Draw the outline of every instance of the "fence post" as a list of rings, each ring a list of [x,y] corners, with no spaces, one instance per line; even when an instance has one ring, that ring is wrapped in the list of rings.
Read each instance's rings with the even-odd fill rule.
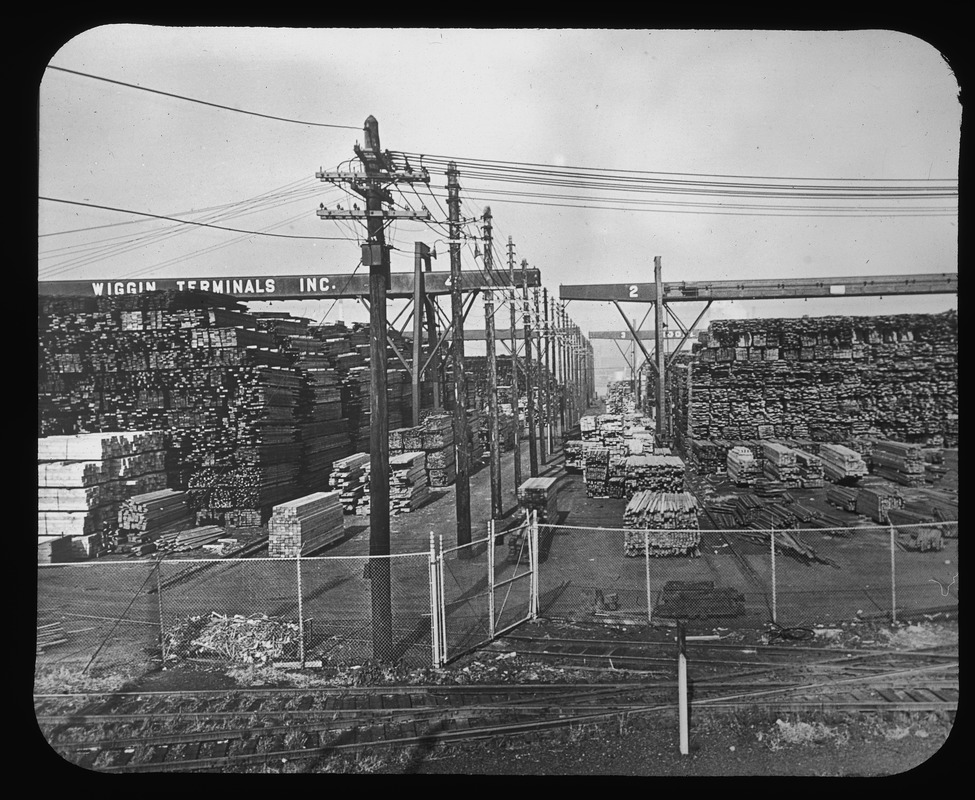
[[[487,522],[488,529],[487,564],[488,576],[487,574],[488,594],[489,626],[489,638],[492,642],[495,637],[495,599],[494,584],[495,562],[495,520],[490,518]]]
[[[446,605],[444,588],[445,582],[444,575],[445,567],[445,563],[443,544],[443,535],[439,534],[438,571],[438,596],[439,600],[438,605],[440,636],[440,643],[441,647],[439,656],[441,665],[446,662],[448,648],[446,618]]]
[[[439,609],[440,605],[437,583],[437,562],[435,540],[433,531],[430,531],[430,545],[428,566],[430,595],[432,663],[433,667],[437,668],[441,666],[440,657],[441,646],[440,641],[440,631],[439,627],[440,615]]]
[[[890,552],[891,588],[891,613],[892,623],[897,623],[896,612],[896,574],[895,565],[896,559],[895,555],[896,551],[896,532],[894,526],[890,523],[889,528]]]
[[[530,595],[530,616],[533,621],[537,618],[538,606],[538,569],[539,565],[538,546],[538,511],[534,509],[531,513],[529,528],[529,559],[531,568]]]
[[[649,541],[649,529],[644,529],[644,542],[645,578],[646,584],[647,612],[648,626],[652,624],[652,601],[650,579],[650,564]]]
[[[161,570],[162,559],[160,559],[159,564],[156,569],[156,586],[160,633],[160,644],[163,670],[165,668],[167,659],[164,618],[162,599],[162,593]]]
[[[305,646],[305,636],[303,614],[303,598],[301,574],[301,559],[300,554],[295,558],[296,564],[297,589],[298,609],[299,635],[299,657],[302,670],[305,666],[306,657]]]
[[[770,532],[771,573],[772,593],[772,622],[777,624],[777,585],[776,566],[775,543],[775,532],[773,528]]]

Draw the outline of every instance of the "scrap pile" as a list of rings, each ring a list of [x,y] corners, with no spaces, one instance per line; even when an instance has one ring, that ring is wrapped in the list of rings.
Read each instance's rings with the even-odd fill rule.
[[[744,446],[733,446],[727,451],[726,462],[726,468],[729,480],[737,486],[751,486],[761,477],[762,471],[757,460],[750,449]]]
[[[164,436],[156,430],[136,433],[114,432],[47,436],[38,439],[38,545],[47,543],[39,557],[44,560],[62,558],[65,551],[77,558],[88,558],[108,547],[115,533],[120,506],[132,496],[166,487]],[[54,538],[65,538],[66,542],[50,545]]]
[[[262,615],[246,617],[241,615],[227,616],[214,612],[207,616],[192,616],[167,628],[165,638],[166,646],[164,651],[169,659],[208,655],[221,657],[231,661],[252,664],[266,664],[282,658],[291,658],[295,656],[300,639],[300,628],[297,623]]]
[[[553,524],[557,521],[558,511],[557,503],[556,478],[535,477],[527,479],[518,487],[517,498],[520,506],[527,518],[532,511],[536,511],[538,522]]]
[[[628,556],[643,555],[649,546],[649,555],[656,557],[679,555],[697,556],[700,542],[697,501],[693,494],[686,492],[675,493],[642,491],[636,493],[629,501],[624,511],[624,554]]]
[[[881,440],[874,443],[870,455],[874,474],[908,487],[924,486],[926,479],[926,460],[921,445]]]
[[[409,513],[419,507],[429,497],[429,485],[425,465],[425,452],[417,451],[390,456],[390,489],[389,494],[390,510],[392,514]]]
[[[842,442],[866,434],[879,434],[898,441],[927,442],[955,446],[958,434],[958,320],[956,310],[943,313],[848,317],[835,316],[788,319],[714,320],[693,347],[697,359],[690,363],[689,385],[677,397],[675,425],[693,439],[809,438],[826,442]]]
[[[822,444],[819,448],[819,456],[823,463],[824,477],[832,482],[849,484],[855,483],[868,474],[868,468],[861,455],[846,446],[835,444]]]
[[[274,506],[268,525],[268,555],[273,558],[291,558],[310,555],[342,537],[344,532],[343,511],[338,491],[315,493]]]
[[[329,488],[334,491],[338,491],[344,512],[348,514],[354,513],[357,505],[366,491],[366,487],[363,482],[363,476],[367,474],[367,470],[371,460],[370,453],[357,453],[334,462],[329,480]]]
[[[769,441],[762,441],[764,457],[764,475],[773,480],[780,481],[790,488],[797,488],[801,486],[800,472],[795,451],[781,443]]]

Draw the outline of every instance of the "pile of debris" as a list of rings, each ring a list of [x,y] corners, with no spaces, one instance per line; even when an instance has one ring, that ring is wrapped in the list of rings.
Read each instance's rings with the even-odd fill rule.
[[[297,623],[262,615],[245,616],[239,615],[228,616],[213,612],[208,616],[191,616],[167,628],[165,633],[166,653],[167,659],[208,655],[220,657],[235,662],[264,665],[277,660],[295,657],[300,640],[300,628]]]

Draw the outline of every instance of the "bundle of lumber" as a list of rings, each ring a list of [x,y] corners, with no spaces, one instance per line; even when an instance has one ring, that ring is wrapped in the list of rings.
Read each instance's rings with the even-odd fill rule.
[[[868,468],[861,455],[850,448],[840,444],[821,444],[818,454],[823,463],[824,477],[835,483],[854,483],[868,474]]]
[[[38,564],[47,564],[71,562],[76,560],[75,552],[71,541],[76,537],[69,535],[38,535]]]
[[[183,529],[192,527],[195,514],[189,505],[186,492],[170,489],[163,489],[157,491],[136,495],[123,502],[118,511],[118,529],[126,534],[140,532],[162,533],[174,529]]]
[[[727,450],[726,463],[726,468],[729,480],[736,486],[752,486],[761,475],[759,463],[748,448],[743,446],[734,446]]]
[[[343,512],[339,491],[315,493],[276,505],[273,509],[268,525],[268,555],[273,558],[291,558],[310,555],[341,538],[344,532]]]
[[[610,459],[613,454],[609,448],[599,446],[594,442],[591,446],[584,448],[583,455],[584,460],[583,471],[587,497],[609,497],[609,469]]]
[[[423,451],[417,451],[390,456],[389,462],[390,468],[390,512],[395,514],[412,512],[429,498],[429,485],[425,465],[426,457]]]
[[[763,441],[764,467],[764,473],[766,477],[779,481],[792,488],[798,488],[801,484],[800,472],[795,451],[791,448],[778,442],[770,441]]]
[[[889,510],[904,508],[904,498],[893,489],[882,486],[861,487],[857,495],[856,504],[856,513],[864,515],[879,523],[887,523]]]
[[[564,466],[567,472],[576,473],[581,473],[583,469],[583,442],[580,440],[568,440],[563,444]]]
[[[830,484],[826,486],[825,498],[827,502],[837,507],[849,512],[856,513],[857,507],[857,500],[859,493],[859,488],[842,486],[840,485]]]
[[[345,513],[354,513],[356,507],[366,490],[362,480],[366,473],[372,457],[368,453],[356,453],[334,462],[329,480],[329,488],[334,491],[338,491],[343,509]]]
[[[824,473],[822,460],[817,456],[802,450],[795,450],[796,462],[799,473],[799,480],[801,488],[822,488],[825,484]]]
[[[537,512],[538,522],[553,524],[557,521],[558,511],[557,503],[556,478],[544,477],[534,477],[524,481],[517,489],[517,497],[520,507],[528,517],[533,510]]]
[[[745,598],[741,592],[731,587],[715,587],[712,581],[688,581],[672,580],[666,582],[654,607],[653,612],[655,616],[674,619],[692,619],[742,616],[745,612]]]
[[[456,456],[454,446],[452,418],[447,414],[429,415],[423,422],[420,439],[420,447],[426,454],[426,465],[428,484],[433,487],[443,487],[452,484],[456,476]]]
[[[905,486],[913,487],[924,486],[926,479],[926,460],[921,445],[885,440],[875,441],[870,452],[870,457],[874,474]]]
[[[697,501],[693,494],[686,492],[675,493],[642,491],[637,493],[629,500],[624,512],[624,554],[628,556],[644,555],[649,547],[648,555],[656,557],[680,555],[697,555],[700,542]]]
[[[732,446],[730,442],[722,439],[710,440],[687,438],[685,442],[685,452],[688,456],[690,461],[696,466],[701,473],[706,475],[725,474],[727,467],[727,455]]]
[[[623,458],[625,482],[625,496],[628,500],[638,491],[669,492],[675,493],[684,491],[686,470],[684,462],[680,457],[671,455],[631,455]]]
[[[204,525],[178,530],[171,530],[158,535],[150,535],[141,544],[130,542],[125,549],[130,555],[139,556],[156,550],[167,552],[185,552],[203,548],[227,536],[225,528],[215,525]]]

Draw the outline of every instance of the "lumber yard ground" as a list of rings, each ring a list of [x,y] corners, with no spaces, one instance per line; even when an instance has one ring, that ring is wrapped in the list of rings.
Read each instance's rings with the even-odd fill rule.
[[[132,674],[52,667],[34,675],[34,704],[39,726],[37,751],[56,768],[95,770],[181,768],[158,742],[167,736],[186,742],[198,730],[205,743],[193,745],[197,765],[184,771],[382,774],[681,776],[887,776],[926,780],[951,778],[957,771],[957,672],[941,672],[958,653],[958,612],[906,615],[896,625],[870,615],[822,629],[809,641],[770,640],[768,629],[698,624],[690,627],[689,672],[700,705],[691,712],[688,754],[678,751],[675,676],[676,652],[673,626],[660,622],[649,628],[622,617],[595,617],[571,608],[567,618],[545,617],[438,669],[409,669],[366,664],[334,673],[190,662]],[[313,757],[300,757],[298,729],[283,740],[253,740],[245,757],[246,732],[215,741],[235,708],[254,709],[249,692],[297,692],[288,696],[288,708],[330,710],[329,725],[341,714],[357,734],[326,747],[325,721]],[[453,488],[446,488],[417,511],[391,517],[392,552],[425,552],[431,531],[449,547],[455,540]],[[566,525],[619,528],[625,500],[586,498],[581,476],[567,474],[559,483],[560,522]],[[392,724],[376,726],[378,714],[403,714],[404,692],[418,688],[454,692],[436,701],[451,712],[439,722],[411,718],[412,738]],[[471,475],[472,538],[483,537],[491,505],[486,462]],[[567,538],[553,540],[543,568],[571,575],[593,559]],[[321,555],[365,555],[368,551],[368,517],[348,516],[346,537]],[[493,703],[544,715],[519,728],[507,717],[486,722],[476,716],[490,706],[476,688],[493,690]],[[498,524],[499,532],[517,521],[510,452],[502,455],[505,519]],[[179,723],[154,722],[152,743],[140,744],[137,717],[165,719],[169,697],[180,704]],[[54,695],[102,692],[80,698],[69,717],[41,714]],[[588,572],[589,579],[620,579],[619,565],[633,568],[635,585],[642,585],[643,559],[613,559],[617,573]],[[714,548],[698,561],[732,572],[737,568],[732,557]],[[734,688],[721,683],[725,706],[707,706],[709,681],[734,680]],[[561,693],[539,702],[510,692],[561,688]],[[563,475],[559,450],[540,469],[542,475]],[[218,701],[220,713],[197,712],[198,721],[186,728],[187,709],[210,709]],[[801,694],[768,695],[771,686],[806,687]],[[456,725],[487,734],[446,739]],[[245,721],[250,727],[271,725],[256,710]],[[290,754],[256,762],[253,751]],[[528,447],[523,443],[522,472],[528,477]],[[415,713],[426,713],[423,699],[412,698]],[[99,711],[86,728],[84,709]],[[111,722],[115,712],[124,712],[125,721]],[[627,685],[647,694],[626,695]],[[313,716],[297,717],[306,728]],[[400,746],[381,746],[396,737]]]

